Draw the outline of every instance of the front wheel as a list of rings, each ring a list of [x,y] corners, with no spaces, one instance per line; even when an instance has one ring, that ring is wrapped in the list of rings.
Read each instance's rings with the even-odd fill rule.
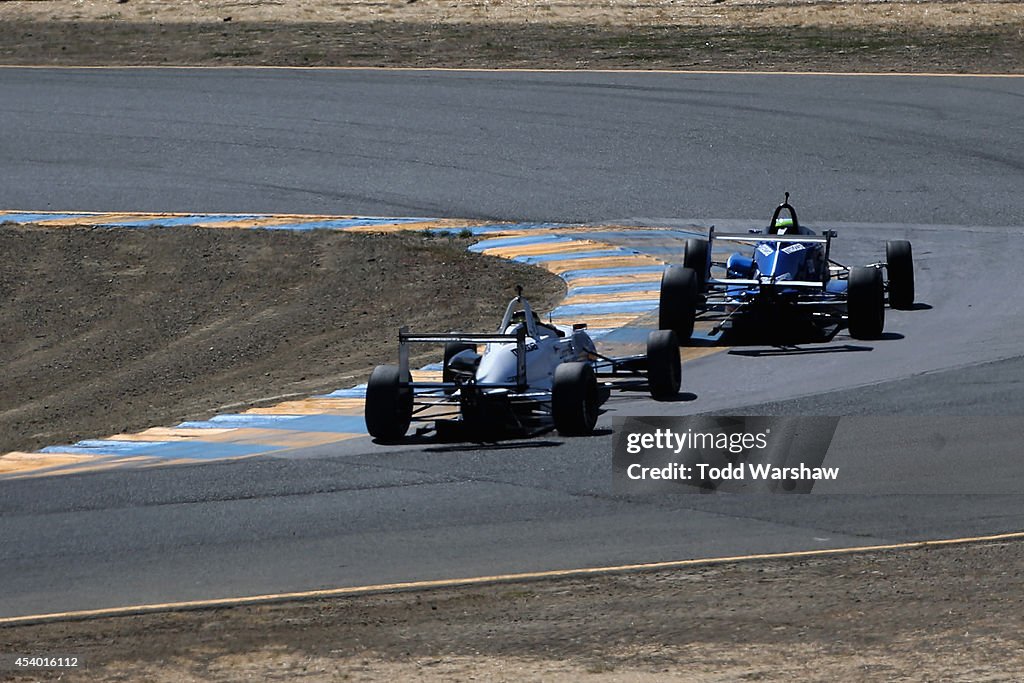
[[[660,290],[659,307],[659,329],[674,331],[678,339],[685,344],[690,338],[693,332],[699,296],[699,290],[697,274],[691,267],[670,266],[663,274]]]
[[[847,298],[847,309],[849,333],[853,338],[866,340],[879,338],[883,332],[885,308],[884,285],[880,269],[871,267],[853,267],[849,274]]]
[[[647,371],[648,385],[651,396],[656,400],[665,400],[673,398],[678,395],[681,385],[681,364],[678,340],[675,333],[671,330],[660,330],[649,333],[647,343]]]
[[[886,242],[886,260],[889,282],[889,302],[892,309],[907,310],[913,307],[915,296],[914,270],[911,243],[904,240],[896,240]]]
[[[567,362],[557,366],[554,374],[552,390],[552,416],[555,428],[562,436],[584,436],[592,433],[597,422],[598,410],[598,390],[596,377],[592,368],[588,363],[578,362]]]
[[[369,434],[381,442],[393,442],[402,438],[406,433],[410,425],[413,408],[413,391],[409,384],[411,377],[401,377],[400,367],[393,365],[385,365],[374,368],[367,385],[365,405],[365,421]]]

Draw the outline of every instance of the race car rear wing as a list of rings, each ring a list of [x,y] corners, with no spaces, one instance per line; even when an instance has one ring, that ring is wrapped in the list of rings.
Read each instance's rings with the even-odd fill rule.
[[[813,243],[829,245],[831,240],[835,235],[834,231],[828,231],[821,235],[777,235],[758,233],[714,233],[713,227],[708,240],[716,239],[756,244],[763,242],[808,243]]]
[[[516,383],[507,387],[524,390],[526,386],[526,326],[519,326],[515,334],[484,333],[476,334],[458,333],[433,333],[411,334],[407,325],[399,329],[399,365],[402,376],[409,376],[409,344],[422,343],[445,344],[451,342],[475,344],[497,344],[516,343]],[[437,388],[452,386],[452,383],[431,383],[415,383],[416,387]]]
[[[746,232],[716,232],[713,224],[708,232],[708,256],[710,261],[715,240],[725,240],[729,242],[737,242],[754,245],[764,242],[770,242],[790,244],[800,244],[825,245],[825,262],[830,261],[831,253],[831,242],[836,236],[836,230],[822,230],[820,234],[774,234],[753,230]]]
[[[744,233],[716,233],[714,226],[709,229],[708,256],[710,265],[713,243],[716,239],[747,244],[757,244],[765,242],[785,243],[820,244],[825,246],[824,258],[826,262],[830,262],[830,250],[832,238],[836,237],[837,233],[832,230],[826,230],[818,235],[799,234],[787,235],[780,235],[760,232],[755,230]],[[707,284],[730,286],[736,285],[743,286],[779,286],[799,288],[821,288],[824,284],[820,281],[782,280],[770,279],[708,278]],[[725,265],[716,263],[714,265]]]
[[[819,281],[787,280],[781,279],[776,279],[766,277],[762,280],[743,278],[708,278],[707,284],[731,286],[735,285],[742,286],[763,286],[821,288],[823,287],[823,283]]]

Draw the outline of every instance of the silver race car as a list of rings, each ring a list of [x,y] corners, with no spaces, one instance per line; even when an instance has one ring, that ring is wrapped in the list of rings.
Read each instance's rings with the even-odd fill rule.
[[[554,428],[562,435],[588,435],[594,430],[600,407],[614,389],[646,388],[655,400],[669,400],[677,395],[682,381],[678,339],[672,330],[653,331],[648,335],[646,354],[614,358],[600,354],[583,324],[565,327],[541,322],[517,287],[517,295],[509,303],[495,334],[440,333],[415,335],[403,327],[399,332],[399,364],[378,366],[371,375],[366,389],[365,418],[369,433],[380,442],[396,442],[405,436],[413,419],[431,424],[419,430],[420,434],[434,429],[443,438],[462,438],[475,441],[491,441],[504,437],[536,434]],[[441,382],[413,382],[409,366],[409,345],[418,343],[445,344]]]

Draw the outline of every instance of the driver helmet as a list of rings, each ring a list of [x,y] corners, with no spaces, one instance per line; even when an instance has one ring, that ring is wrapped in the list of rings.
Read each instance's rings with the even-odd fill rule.
[[[774,233],[778,235],[783,235],[792,234],[794,231],[794,227],[792,218],[780,218],[776,220],[773,230]]]
[[[511,319],[511,323],[521,323],[525,322],[525,310],[518,310],[513,313]],[[540,324],[541,322],[539,315],[535,312],[531,310],[533,322],[536,324]]]
[[[524,324],[526,321],[525,310],[518,310],[512,314],[509,325],[505,331],[505,334],[510,334],[514,333],[518,326]],[[540,325],[541,321],[537,313],[531,310],[533,321],[535,325]]]

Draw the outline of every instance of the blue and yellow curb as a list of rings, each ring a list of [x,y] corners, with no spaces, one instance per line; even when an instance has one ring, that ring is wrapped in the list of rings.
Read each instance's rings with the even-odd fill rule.
[[[606,227],[551,223],[510,223],[416,217],[373,217],[347,215],[149,213],[0,211],[0,224],[53,228],[87,225],[97,228],[166,228],[193,226],[211,229],[324,230],[385,233],[403,231],[467,234],[482,238],[469,250],[540,267],[561,277],[568,285],[567,297],[548,316],[558,324],[585,323],[597,339],[628,326],[633,321],[656,310],[661,275],[672,247],[639,250],[614,244],[615,238],[643,238],[651,229],[610,229]],[[365,384],[307,398],[176,425],[44,448],[38,452],[9,452],[0,457],[0,479],[61,475],[123,467],[147,467],[239,459],[262,455],[282,456],[293,450],[326,445],[366,435],[363,411]],[[417,379],[440,379],[440,368],[435,364],[414,372]],[[679,231],[656,229],[658,238],[676,238]]]

